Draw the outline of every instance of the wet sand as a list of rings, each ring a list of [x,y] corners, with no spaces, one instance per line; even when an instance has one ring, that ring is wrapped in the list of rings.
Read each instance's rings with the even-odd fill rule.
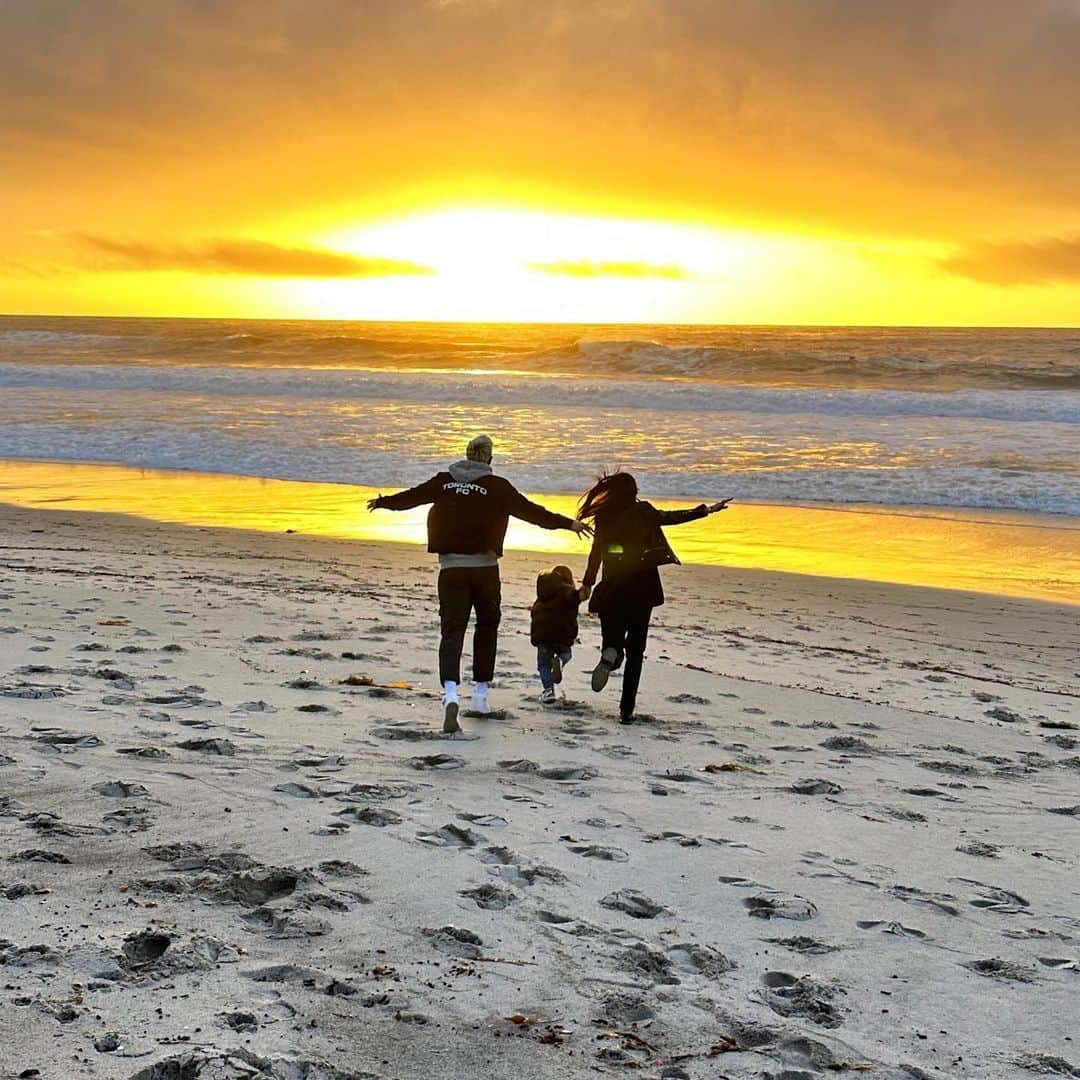
[[[736,501],[724,514],[679,527],[673,538],[685,563],[958,589],[1080,604],[1080,520],[1066,516],[953,508],[807,504],[801,505]],[[402,513],[367,513],[364,506],[378,490],[354,485],[287,481],[222,474],[138,469],[118,465],[0,460],[0,501],[23,507],[117,513],[177,524],[248,529],[279,534],[286,531],[340,539],[425,544],[426,506]],[[572,556],[581,553],[581,541],[566,531],[544,531],[512,519],[507,538],[508,548]],[[549,508],[573,516],[578,505],[575,495],[534,495]],[[696,505],[700,498],[657,498],[650,496],[659,507],[672,508]],[[713,497],[727,496],[721,476]]]
[[[587,689],[599,631],[587,618],[556,709],[540,706],[526,613],[541,555],[514,553],[504,561],[505,609],[495,716],[465,717],[462,737],[439,736],[431,559],[413,546],[165,525],[116,516],[0,507],[0,570],[0,1077],[575,1077],[632,1072],[649,1077],[806,1078],[858,1071],[889,1080],[1080,1075],[1075,1019],[1080,960],[1080,639],[1076,607],[999,596],[707,566],[666,570],[669,605],[657,612],[636,725],[617,724],[617,677],[602,696]]]

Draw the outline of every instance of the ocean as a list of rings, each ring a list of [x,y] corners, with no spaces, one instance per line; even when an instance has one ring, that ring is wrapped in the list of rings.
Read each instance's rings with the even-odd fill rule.
[[[495,437],[499,466],[530,492],[580,492],[600,469],[633,469],[645,491],[654,496],[920,507],[981,508],[1080,516],[1080,330],[406,324],[162,319],[0,318],[0,458],[115,462],[142,468],[192,470],[389,488],[414,483],[458,455],[468,435],[485,430]]]
[[[495,438],[498,466],[522,488],[537,493],[579,493],[602,468],[632,469],[647,495],[748,500],[762,503],[974,508],[1080,517],[1080,330],[912,329],[428,324],[0,316],[0,458],[115,463],[137,467],[349,484],[388,490],[419,481],[459,454],[468,437],[483,430]]]

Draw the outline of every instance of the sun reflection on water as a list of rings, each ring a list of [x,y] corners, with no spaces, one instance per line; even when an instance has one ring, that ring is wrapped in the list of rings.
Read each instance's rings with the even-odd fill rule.
[[[726,513],[672,530],[671,539],[685,562],[965,589],[1080,604],[1080,533],[1072,519],[986,512],[960,514],[942,510],[901,512],[874,508],[769,505],[736,502]],[[17,506],[117,513],[187,525],[418,544],[424,543],[426,507],[404,513],[366,512],[366,500],[378,492],[366,487],[259,479],[226,475],[132,469],[120,466],[17,461],[0,462],[0,500]],[[588,546],[568,532],[549,532],[512,520],[506,547],[565,555],[580,575]],[[457,455],[465,434],[475,430],[475,416],[463,409],[448,420],[435,436],[449,459]],[[576,506],[576,495],[538,496],[538,502],[572,517]],[[654,499],[662,507],[692,504],[697,500]]]

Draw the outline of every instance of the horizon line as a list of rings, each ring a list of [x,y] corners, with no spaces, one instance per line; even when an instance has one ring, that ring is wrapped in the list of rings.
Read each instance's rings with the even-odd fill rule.
[[[233,322],[314,322],[389,325],[478,326],[512,326],[535,327],[584,326],[594,327],[645,326],[683,328],[798,329],[960,330],[1047,330],[1080,331],[1080,325],[1032,323],[1028,324],[1004,323],[965,324],[949,323],[802,323],[711,322],[621,321],[471,319],[336,318],[324,316],[179,315],[0,312],[0,318],[25,319],[82,319],[208,321]]]

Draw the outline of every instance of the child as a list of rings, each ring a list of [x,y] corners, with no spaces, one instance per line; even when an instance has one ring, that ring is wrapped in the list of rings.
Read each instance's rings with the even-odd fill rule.
[[[583,597],[581,591],[575,586],[572,571],[567,567],[561,565],[539,574],[537,580],[537,599],[531,609],[531,643],[537,647],[537,665],[542,684],[542,704],[554,704],[556,699],[554,686],[562,680],[562,667],[571,659],[573,646],[578,635],[578,609]]]

